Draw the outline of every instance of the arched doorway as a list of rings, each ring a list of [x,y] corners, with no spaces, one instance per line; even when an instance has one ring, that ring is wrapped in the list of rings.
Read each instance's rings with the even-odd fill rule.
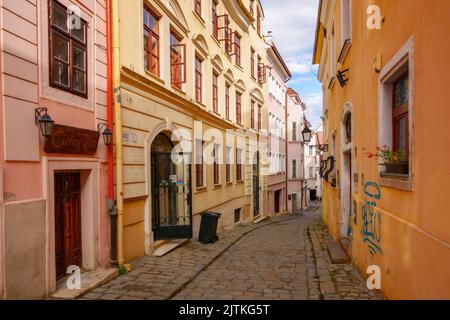
[[[190,162],[186,163],[183,161],[175,164],[172,160],[172,152],[174,144],[166,133],[162,131],[154,140],[151,146],[151,183],[152,197],[151,201],[152,209],[152,228],[154,235],[154,240],[162,240],[192,238],[192,212],[191,173],[191,167]]]
[[[351,104],[346,103],[341,121],[341,149],[342,151],[341,160],[341,213],[342,217],[341,222],[341,235],[340,239],[343,246],[349,251],[350,251],[352,233],[352,224],[351,224],[353,196],[354,188],[353,183],[354,163],[352,154],[353,142],[353,128],[352,111]]]

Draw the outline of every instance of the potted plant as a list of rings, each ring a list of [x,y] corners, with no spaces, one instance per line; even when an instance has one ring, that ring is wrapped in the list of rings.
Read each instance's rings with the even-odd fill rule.
[[[373,158],[380,159],[381,161],[380,165],[384,166],[387,170],[383,173],[396,174],[409,174],[409,163],[407,159],[407,153],[403,150],[395,151],[386,146],[381,147],[383,148],[377,147],[377,153],[366,152],[369,158]]]

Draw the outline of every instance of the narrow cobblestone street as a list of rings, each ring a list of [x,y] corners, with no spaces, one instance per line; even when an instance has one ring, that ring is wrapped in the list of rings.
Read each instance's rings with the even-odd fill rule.
[[[255,225],[243,226],[220,234],[220,241],[211,245],[203,245],[195,241],[161,258],[153,257],[144,257],[132,262],[134,270],[128,274],[120,277],[84,295],[80,299],[100,299],[104,300],[123,299],[175,299],[202,300],[206,299],[223,300],[292,300],[381,299],[379,294],[368,290],[363,279],[351,264],[337,265],[331,264],[326,243],[330,239],[325,226],[320,222],[320,208],[314,208],[303,216],[289,215],[275,218],[270,221]]]

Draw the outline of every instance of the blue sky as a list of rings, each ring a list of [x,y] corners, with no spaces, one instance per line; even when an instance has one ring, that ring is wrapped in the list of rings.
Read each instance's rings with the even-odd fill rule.
[[[293,76],[288,85],[296,90],[299,94],[301,98],[307,105],[307,109],[306,114],[314,129],[321,123],[322,107],[322,99],[321,86],[317,79],[316,75],[317,71],[312,66],[312,54],[314,46],[314,41],[318,6],[319,0],[261,0],[265,13],[265,20],[264,25],[265,35],[268,31],[272,31],[275,42],[290,70]]]

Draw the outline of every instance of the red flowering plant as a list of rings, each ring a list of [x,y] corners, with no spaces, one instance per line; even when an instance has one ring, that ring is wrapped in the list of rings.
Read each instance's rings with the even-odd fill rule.
[[[391,149],[387,146],[386,145],[382,147],[377,146],[377,152],[373,153],[375,152],[366,151],[364,147],[363,150],[368,157],[370,159],[374,158],[383,160],[386,163],[396,163],[403,162],[407,160],[406,152],[404,150],[396,151],[395,151]]]

